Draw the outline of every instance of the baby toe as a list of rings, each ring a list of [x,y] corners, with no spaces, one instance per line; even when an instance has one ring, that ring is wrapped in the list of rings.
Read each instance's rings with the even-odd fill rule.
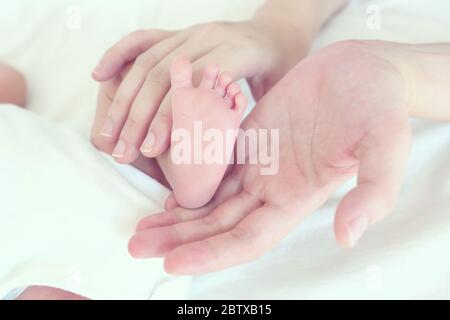
[[[234,100],[235,110],[241,114],[243,114],[244,113],[246,109],[248,104],[248,100],[247,99],[243,93],[239,93],[235,96]]]
[[[233,82],[228,86],[226,95],[225,100],[227,104],[230,108],[233,108],[235,104],[235,98],[241,91],[240,87],[237,83]]]
[[[219,78],[216,88],[216,92],[222,97],[225,97],[227,92],[227,89],[230,84],[233,80],[230,74],[226,73],[223,73]]]

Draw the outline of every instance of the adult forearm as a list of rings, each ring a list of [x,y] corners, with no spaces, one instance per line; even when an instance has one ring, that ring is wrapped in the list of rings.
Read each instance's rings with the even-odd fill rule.
[[[267,0],[263,6],[256,12],[255,19],[263,20],[284,25],[288,25],[294,29],[300,34],[307,37],[312,40],[324,24],[328,21],[330,17],[346,4],[349,0]]]
[[[412,117],[416,117],[427,118],[440,121],[450,121],[450,43],[445,43],[414,45],[392,43],[386,42],[375,42],[378,51],[393,63],[403,75],[409,91],[409,100],[408,104],[409,112]]]
[[[268,38],[273,39],[272,45],[276,46],[276,51],[284,53],[278,58],[272,61],[278,61],[276,71],[272,71],[270,76],[274,79],[279,79],[288,71],[306,56],[317,33],[321,28],[337,10],[346,4],[347,0],[267,0],[257,12],[251,21],[251,25],[257,28],[261,34],[266,34]]]
[[[438,44],[414,46],[408,46],[407,50],[410,61],[409,71],[412,75],[410,111],[412,116],[429,118],[442,121],[450,121],[450,43],[445,44]]]

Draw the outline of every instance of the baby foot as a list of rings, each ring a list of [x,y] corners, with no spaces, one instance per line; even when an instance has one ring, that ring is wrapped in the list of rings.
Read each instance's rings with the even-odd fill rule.
[[[199,87],[192,87],[192,66],[189,60],[185,58],[179,58],[174,61],[171,70],[173,127],[171,148],[161,165],[172,188],[177,202],[184,208],[196,208],[201,207],[209,202],[215,193],[227,169],[236,140],[236,134],[247,106],[247,101],[238,84],[234,82],[229,74],[224,73],[219,76],[219,65],[210,65],[204,71],[203,78]]]

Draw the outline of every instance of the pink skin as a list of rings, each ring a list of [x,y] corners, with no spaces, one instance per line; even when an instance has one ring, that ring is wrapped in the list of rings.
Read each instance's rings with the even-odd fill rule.
[[[78,295],[62,290],[54,288],[41,286],[34,286],[26,289],[16,300],[75,300],[89,300],[86,298]]]
[[[340,185],[356,174],[358,175],[358,186],[346,195],[337,210],[335,221],[336,239],[345,247],[353,247],[369,225],[378,221],[388,214],[395,204],[410,146],[410,133],[407,105],[409,91],[397,69],[359,42],[343,42],[331,46],[299,64],[264,97],[243,124],[243,128],[280,128],[280,170],[275,176],[260,176],[260,166],[237,166],[224,180],[211,203],[200,209],[190,210],[177,207],[173,197],[166,202],[167,211],[144,219],[138,225],[136,234],[130,241],[130,253],[137,258],[164,256],[166,271],[173,274],[198,274],[216,271],[239,264],[255,260],[273,247],[307,216],[321,206]]]
[[[179,88],[173,92],[183,103],[171,103],[171,107],[177,108],[180,112],[171,111],[170,121],[180,118],[179,115],[195,107],[198,119],[203,121],[204,128],[209,127],[223,130],[227,129],[238,128],[247,104],[245,96],[241,94],[239,85],[232,81],[231,76],[226,73],[219,75],[219,65],[210,64],[205,67],[199,88]],[[193,173],[203,169],[198,166],[189,166],[182,170],[170,170],[173,165],[168,159],[171,153],[167,152],[155,159],[150,159],[140,155],[133,165],[168,187],[172,187],[178,196],[185,197],[180,201],[188,207],[199,207],[212,197],[211,192],[215,191],[223,176],[222,172],[226,166],[218,166],[210,171],[218,172],[211,175],[210,179],[199,182],[197,199],[187,200],[188,191],[193,191],[192,185],[188,187],[180,187],[189,177],[184,174],[188,170]],[[117,137],[100,136],[96,134],[100,129],[102,123],[97,119],[103,119],[110,111],[109,107],[120,90],[121,84],[129,69],[128,67],[124,72],[113,79],[102,84],[99,93],[96,117],[92,131],[92,139],[94,144],[101,144],[104,152],[112,153],[118,163],[128,163],[127,155],[129,150],[122,154],[115,143]],[[177,58],[171,67],[172,79],[181,78],[192,87],[192,65],[184,58]],[[175,94],[181,91],[195,98],[195,104],[186,104],[184,94]],[[152,153],[152,148],[145,143],[141,149],[143,154]],[[207,125],[205,117],[212,114],[216,116],[217,120],[210,119],[215,122]],[[173,128],[179,128],[192,126],[192,124],[184,123],[180,125],[176,124]],[[177,88],[177,84],[173,84],[173,88]],[[171,181],[167,180],[171,176]]]
[[[173,130],[185,129],[191,132],[190,136],[194,138],[194,121],[201,122],[204,130],[212,128],[222,131],[225,137],[225,130],[239,128],[242,117],[247,105],[247,100],[241,92],[239,85],[233,81],[230,75],[226,73],[220,74],[218,65],[211,64],[206,67],[199,87],[195,88],[192,84],[192,64],[187,58],[179,57],[174,60],[171,69],[171,82],[172,117],[171,121]],[[212,198],[224,175],[228,164],[226,163],[215,165],[196,164],[188,165],[176,165],[172,162],[170,157],[172,149],[157,158],[158,163],[179,204],[187,208],[197,208],[203,206]],[[130,150],[122,147],[119,140],[119,145],[114,148],[112,154],[118,163],[127,163],[127,155]],[[144,155],[152,152],[152,147],[145,142],[141,149]],[[230,148],[235,145],[233,140]],[[201,175],[203,179],[197,179]]]
[[[124,154],[117,162],[136,165],[135,161],[143,154],[146,158],[155,158],[167,151],[170,146],[170,135],[172,127],[172,114],[170,96],[170,76],[169,71],[173,60],[180,55],[186,55],[192,61],[194,85],[200,83],[203,71],[211,61],[220,61],[222,65],[230,74],[233,80],[247,78],[255,98],[260,98],[298,61],[306,55],[311,37],[303,34],[303,28],[294,34],[302,40],[290,41],[287,35],[294,33],[295,28],[287,24],[284,15],[279,22],[254,21],[234,23],[210,23],[194,26],[179,32],[172,32],[157,30],[146,30],[134,32],[119,42],[107,51],[93,74],[94,79],[101,82],[100,94],[105,96],[105,90],[111,91],[111,82],[118,80],[109,104],[98,102],[97,112],[92,131],[92,142],[99,150],[110,153]],[[124,73],[125,65],[130,65]],[[121,71],[124,76],[120,77]]]
[[[213,129],[218,130],[225,136],[225,130],[239,128],[247,103],[245,96],[241,92],[240,88],[227,73],[220,74],[218,65],[210,65],[205,68],[203,77],[200,86],[196,88],[192,86],[192,66],[189,60],[185,58],[176,58],[172,65],[171,72],[172,85],[171,94],[172,100],[173,130],[184,129],[190,131],[190,137],[194,137],[194,122],[202,124],[203,130]],[[185,208],[197,208],[201,207],[210,201],[217,189],[227,169],[228,163],[212,164],[174,164],[170,157],[172,148],[157,159],[172,189],[177,202]],[[228,149],[233,149],[235,140],[229,142]],[[192,146],[192,155],[194,150]]]
[[[91,140],[94,145],[98,147],[101,146],[100,150],[111,155],[116,147],[117,136],[103,136],[98,134],[103,123],[103,119],[107,118],[107,113],[108,115],[111,106],[123,80],[129,71],[128,67],[120,74],[119,74],[112,79],[108,81],[101,83],[98,95],[96,113],[91,135]],[[155,159],[148,159],[141,155],[133,164],[137,168],[158,181],[167,187],[170,187],[160,167]]]
[[[8,66],[4,64],[0,63],[0,103],[8,103],[23,107],[26,103],[26,83],[24,77],[19,72]]]

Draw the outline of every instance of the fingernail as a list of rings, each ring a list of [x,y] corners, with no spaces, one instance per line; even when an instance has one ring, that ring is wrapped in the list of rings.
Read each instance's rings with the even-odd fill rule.
[[[147,136],[141,148],[141,152],[144,153],[151,153],[153,149],[156,139],[155,135],[154,134],[150,132]]]
[[[117,143],[116,147],[113,152],[113,157],[118,158],[123,158],[125,155],[126,149],[126,145],[124,141],[123,140],[119,140],[118,145]]]
[[[113,135],[114,125],[113,121],[109,118],[108,118],[103,125],[101,130],[100,133],[101,135],[106,137],[110,137]]]
[[[353,247],[356,245],[364,233],[367,229],[369,225],[369,223],[368,219],[364,216],[360,216],[355,219],[351,222],[350,222],[348,226],[349,240],[350,246]]]

